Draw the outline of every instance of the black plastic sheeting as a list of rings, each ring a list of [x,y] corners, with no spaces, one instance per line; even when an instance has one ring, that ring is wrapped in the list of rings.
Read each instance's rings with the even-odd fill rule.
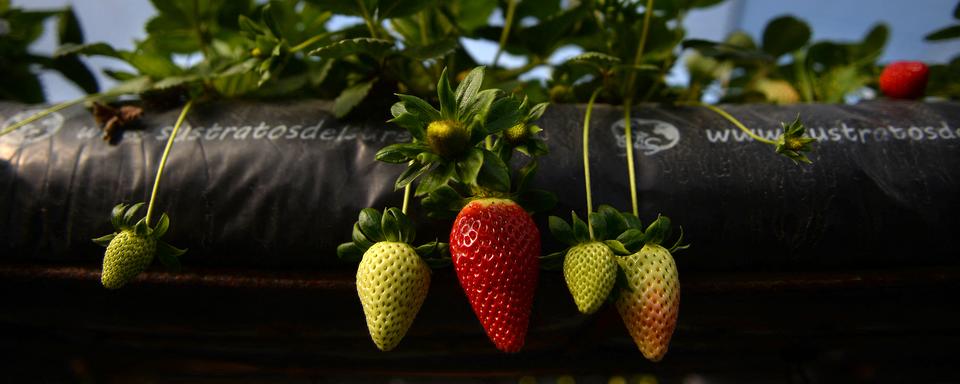
[[[960,217],[960,103],[871,102],[853,106],[801,105],[786,107],[755,105],[724,107],[762,135],[776,138],[781,121],[791,121],[799,112],[817,142],[811,165],[800,165],[773,153],[772,147],[751,141],[727,121],[705,108],[643,106],[633,111],[641,217],[646,223],[662,212],[683,228],[692,248],[677,255],[681,270],[817,270],[958,264]],[[374,153],[385,144],[410,138],[377,118],[342,123],[331,116],[329,101],[303,101],[271,104],[240,102],[196,106],[170,156],[160,190],[157,212],[166,211],[173,221],[166,240],[190,251],[182,258],[185,266],[257,267],[271,269],[347,268],[335,255],[336,245],[349,239],[352,225],[361,207],[399,206],[403,192],[393,190],[393,181],[403,167],[374,161]],[[0,138],[0,263],[99,264],[103,251],[88,240],[110,232],[109,212],[117,202],[147,201],[162,150],[179,110],[145,114],[142,131],[128,131],[116,146],[104,142],[89,112],[76,106]],[[557,193],[561,201],[554,212],[568,218],[570,210],[585,211],[581,149],[582,105],[551,106],[540,122],[552,152],[542,160],[536,184]],[[591,152],[594,201],[629,210],[622,109],[601,105],[593,113]],[[450,222],[429,221],[414,203],[410,212],[425,227],[419,240],[428,242],[430,234],[443,238]],[[0,109],[5,125],[29,115],[21,105],[3,104]],[[538,215],[547,253],[560,248],[546,231],[546,215]]]

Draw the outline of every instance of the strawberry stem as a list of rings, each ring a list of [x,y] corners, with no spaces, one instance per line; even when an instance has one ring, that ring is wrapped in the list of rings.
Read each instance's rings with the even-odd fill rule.
[[[589,218],[592,211],[592,201],[591,182],[589,164],[589,132],[592,109],[596,98],[602,89],[603,88],[597,88],[592,94],[588,102],[586,109],[583,130],[583,165],[585,181],[585,187],[587,204],[587,217]],[[588,228],[591,241],[594,239],[594,231],[588,220]]]
[[[402,205],[401,210],[403,214],[407,214],[407,211],[408,205],[411,189],[411,183],[408,183],[404,188],[404,193]]]
[[[507,0],[507,9],[503,28],[500,37],[498,47],[492,62],[491,67],[496,68],[500,57],[503,51],[508,38],[515,14],[515,11],[517,3],[515,0]]]
[[[638,205],[635,170],[633,151],[633,146],[631,120],[632,99],[627,98],[624,103],[625,125],[625,141],[628,171],[632,209],[634,216],[638,216]]]
[[[52,106],[11,125],[0,132],[0,136],[3,136],[23,126],[31,123],[53,113],[77,104],[96,99],[104,95],[97,93],[99,94],[93,94],[80,98],[60,103]]]
[[[754,133],[737,119],[722,109],[712,105],[700,103],[692,103],[689,105],[699,105],[711,110],[724,118],[736,126],[742,131],[755,140],[767,144],[776,146],[778,142],[766,139]]]
[[[150,221],[154,208],[159,186],[168,156],[172,148],[175,139],[179,130],[183,123],[188,112],[192,105],[193,100],[189,100],[184,106],[175,124],[172,132],[167,142],[163,153],[161,159],[151,194],[145,219],[145,222],[148,227],[150,226]]]

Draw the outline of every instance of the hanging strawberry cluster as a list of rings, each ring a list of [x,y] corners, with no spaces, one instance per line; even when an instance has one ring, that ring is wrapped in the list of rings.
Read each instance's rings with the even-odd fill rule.
[[[536,169],[536,157],[546,153],[546,145],[535,135],[542,129],[532,124],[545,110],[546,104],[531,105],[494,89],[482,89],[484,69],[478,66],[453,90],[444,71],[437,86],[439,110],[420,98],[403,94],[391,110],[394,123],[411,132],[412,142],[389,145],[376,154],[377,161],[407,165],[395,183],[396,189],[405,189],[404,208],[415,180],[414,197],[421,197],[427,216],[440,217],[456,212],[456,218],[450,232],[449,246],[435,244],[430,248],[448,252],[465,293],[488,336],[497,348],[506,352],[517,352],[523,347],[539,271],[540,234],[529,213],[550,208],[557,200],[549,192],[528,188]],[[388,233],[388,217],[385,213],[378,228],[373,210],[365,209],[354,229],[354,242],[341,245],[337,252],[345,259],[363,252],[357,276],[357,284],[371,336],[381,350],[391,350],[406,333],[426,295],[429,276],[420,251],[405,244],[409,239],[399,235],[399,241],[379,238],[379,232]],[[531,157],[517,172],[512,172],[510,166],[514,150]],[[401,227],[412,228],[414,224],[395,208],[389,208],[394,217],[403,218]]]

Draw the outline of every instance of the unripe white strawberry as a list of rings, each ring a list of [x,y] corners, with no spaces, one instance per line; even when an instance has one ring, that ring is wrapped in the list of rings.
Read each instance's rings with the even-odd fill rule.
[[[359,266],[356,278],[357,289],[365,315],[370,336],[380,350],[389,351],[397,346],[413,322],[426,297],[430,282],[430,269],[410,245],[405,243],[384,241],[376,243],[365,252]]]

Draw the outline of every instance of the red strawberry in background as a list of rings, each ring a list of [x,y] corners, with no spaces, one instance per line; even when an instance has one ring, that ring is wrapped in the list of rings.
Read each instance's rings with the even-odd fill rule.
[[[880,76],[879,81],[880,88],[884,94],[888,97],[896,99],[916,99],[921,98],[924,94],[928,79],[929,71],[927,65],[921,62],[913,61],[898,61],[890,64],[884,69]]]
[[[505,352],[518,352],[523,345],[528,326],[531,308],[538,277],[540,246],[540,237],[537,227],[528,213],[513,201],[505,199],[489,198],[472,200],[459,213],[453,225],[450,236],[450,250],[453,264],[465,293],[488,336],[498,349]]]

